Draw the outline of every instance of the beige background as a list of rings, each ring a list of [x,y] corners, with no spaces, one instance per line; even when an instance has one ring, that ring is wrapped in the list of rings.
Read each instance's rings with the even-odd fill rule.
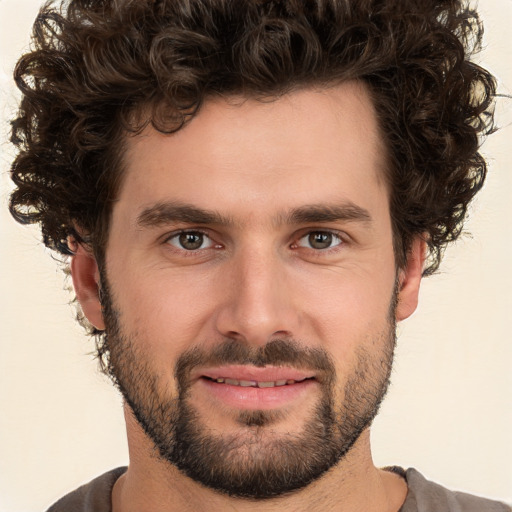
[[[483,149],[490,162],[490,175],[486,187],[475,204],[467,228],[473,234],[448,251],[440,274],[424,281],[418,313],[400,327],[399,346],[392,388],[375,426],[373,436],[376,464],[414,466],[431,478],[452,487],[512,502],[512,326],[512,100],[503,101],[498,120],[505,128],[486,142]],[[40,242],[37,230],[16,225],[5,211],[10,184],[7,175],[11,153],[7,140],[8,120],[13,115],[16,96],[10,77],[17,54],[27,48],[29,28],[41,1],[32,0],[0,0],[0,135],[0,207],[0,512],[41,511],[64,493],[104,471],[127,462],[126,445],[120,399],[105,378],[98,373],[91,355],[92,345],[76,324],[61,270]],[[512,0],[488,0],[480,4],[487,31],[486,46],[480,60],[499,77],[501,93],[512,94]]]

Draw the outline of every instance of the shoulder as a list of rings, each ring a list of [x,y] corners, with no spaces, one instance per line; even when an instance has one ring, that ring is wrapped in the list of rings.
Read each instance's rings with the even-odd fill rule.
[[[405,473],[405,478],[407,482],[409,490],[405,502],[400,511],[401,512],[430,512],[434,511],[453,512],[512,512],[512,508],[503,503],[461,492],[451,491],[440,485],[425,479],[417,470],[410,468]]]
[[[103,474],[90,482],[82,486],[63,497],[49,508],[46,512],[111,512],[111,494],[113,486],[119,477],[126,471],[126,467],[120,467]]]

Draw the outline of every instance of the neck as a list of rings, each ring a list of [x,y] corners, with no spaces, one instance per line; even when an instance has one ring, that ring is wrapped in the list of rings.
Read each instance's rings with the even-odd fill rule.
[[[368,512],[397,512],[405,499],[407,488],[405,481],[395,474],[377,469],[372,462],[368,429],[363,433],[343,460],[314,482],[303,489],[283,496],[262,501],[230,497],[205,487],[186,476],[170,464],[157,457],[154,447],[128,410],[126,416],[130,457],[130,464],[126,473],[117,481],[112,494],[113,512],[172,512],[176,511],[213,512],[231,510],[239,512],[265,511],[324,512],[336,511],[353,512],[364,510]]]

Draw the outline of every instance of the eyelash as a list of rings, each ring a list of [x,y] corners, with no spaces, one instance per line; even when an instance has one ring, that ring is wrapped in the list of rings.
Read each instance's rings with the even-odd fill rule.
[[[297,242],[294,242],[291,247],[295,249],[300,247],[311,250],[317,255],[325,254],[334,251],[339,250],[340,246],[344,245],[346,242],[342,234],[336,231],[330,230],[325,230],[317,229],[308,231],[298,238]],[[331,238],[330,242],[335,243],[337,238],[337,243],[329,247],[321,248],[308,247],[300,244],[301,241],[313,235],[326,235]],[[308,242],[311,243],[311,240]]]
[[[182,230],[173,233],[166,237],[163,242],[171,247],[172,249],[188,255],[195,255],[200,252],[206,249],[217,248],[222,248],[222,245],[215,242],[211,237],[209,233],[200,229],[192,229],[188,230]],[[195,235],[197,234],[202,235],[206,239],[210,240],[212,244],[211,247],[188,250],[182,247],[173,246],[170,242],[173,238],[174,240],[183,235]]]
[[[323,229],[311,229],[301,233],[289,247],[294,250],[302,248],[310,251],[317,256],[323,255],[340,250],[341,246],[345,246],[347,242],[345,234],[335,230]],[[182,230],[169,234],[162,242],[169,246],[171,250],[177,251],[181,254],[188,256],[195,256],[208,249],[219,249],[223,248],[222,244],[217,244],[207,231],[199,229],[191,229],[187,230]],[[183,235],[198,234],[211,241],[212,246],[204,248],[192,249],[188,250],[182,247],[175,246],[169,242]],[[333,246],[320,249],[299,245],[299,242],[307,237],[315,234],[330,235],[339,241]]]

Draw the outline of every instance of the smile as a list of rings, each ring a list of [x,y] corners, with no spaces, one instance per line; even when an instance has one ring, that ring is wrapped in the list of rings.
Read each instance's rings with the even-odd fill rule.
[[[303,382],[308,379],[306,378],[298,380],[290,379],[285,379],[273,381],[240,380],[229,378],[217,378],[203,377],[213,382],[221,384],[226,384],[232,386],[248,387],[263,388],[270,388],[296,384],[296,383]]]
[[[210,368],[204,368],[193,375],[193,382],[197,383],[202,391],[201,395],[209,404],[212,400],[237,410],[271,410],[301,403],[311,393],[317,393],[319,383],[314,372],[300,369],[277,367],[266,367],[260,368],[244,365],[227,365],[222,367]]]

